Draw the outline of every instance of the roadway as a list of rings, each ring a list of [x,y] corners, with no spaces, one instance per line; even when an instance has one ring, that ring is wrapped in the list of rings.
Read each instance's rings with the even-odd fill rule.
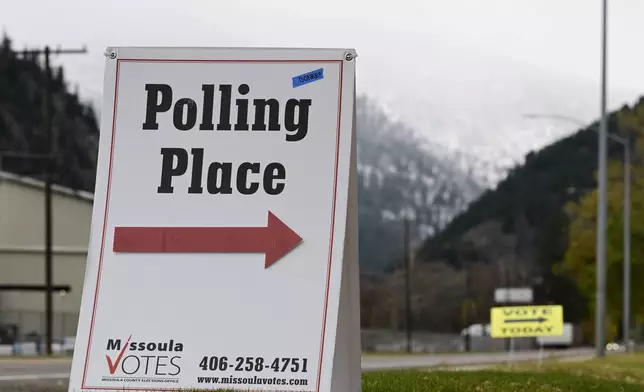
[[[362,358],[362,371],[370,371],[436,367],[473,368],[483,365],[504,363],[511,358],[516,361],[533,361],[539,359],[539,351],[523,351],[510,354],[501,352],[493,353],[464,353],[427,355],[423,354],[406,355],[402,354],[388,354],[366,355]],[[70,372],[71,360],[66,358],[58,358],[54,359],[42,358],[27,359],[6,357],[0,359],[0,384],[6,384],[45,383],[66,383]],[[593,348],[578,348],[574,349],[544,352],[544,358],[569,358],[588,359],[593,357],[594,353]]]

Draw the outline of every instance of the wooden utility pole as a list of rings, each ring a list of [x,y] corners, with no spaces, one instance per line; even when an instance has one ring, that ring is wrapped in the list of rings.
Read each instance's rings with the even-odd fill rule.
[[[413,350],[412,340],[413,320],[411,305],[411,270],[410,255],[411,251],[410,230],[410,220],[406,215],[403,222],[404,224],[404,231],[403,235],[404,239],[403,249],[404,253],[405,281],[405,322],[406,330],[407,352],[412,352]]]
[[[25,56],[29,54],[33,56],[41,55],[45,55],[45,62],[46,82],[44,95],[45,107],[44,114],[46,142],[48,161],[45,167],[45,285],[44,289],[46,296],[46,337],[45,341],[47,354],[52,355],[53,327],[53,256],[52,209],[52,166],[56,163],[58,142],[57,135],[54,135],[52,123],[53,107],[53,97],[51,85],[52,79],[52,75],[50,63],[50,56],[53,54],[83,54],[87,53],[87,48],[75,49],[64,49],[59,47],[52,51],[49,46],[45,46],[44,49],[26,49],[22,51]]]

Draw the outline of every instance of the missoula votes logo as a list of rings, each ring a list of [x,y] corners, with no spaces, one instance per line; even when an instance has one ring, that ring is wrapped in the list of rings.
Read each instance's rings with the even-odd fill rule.
[[[130,383],[135,382],[177,383],[181,368],[181,355],[183,351],[183,344],[172,340],[161,342],[132,340],[132,334],[126,339],[115,338],[107,340],[105,357],[108,376],[102,376],[103,381]]]

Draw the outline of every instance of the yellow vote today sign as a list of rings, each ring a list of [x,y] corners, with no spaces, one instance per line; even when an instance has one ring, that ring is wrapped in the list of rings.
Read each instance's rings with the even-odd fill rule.
[[[508,338],[527,337],[550,336],[559,336],[563,335],[563,307],[560,305],[550,305],[548,306],[517,306],[497,307],[491,308],[491,336],[494,338]]]

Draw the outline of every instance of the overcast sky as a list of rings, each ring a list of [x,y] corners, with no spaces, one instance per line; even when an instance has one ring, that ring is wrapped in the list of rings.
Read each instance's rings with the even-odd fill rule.
[[[431,138],[444,142],[498,144],[498,138],[480,136],[481,129],[466,131],[463,123],[485,124],[472,118],[481,115],[475,109],[483,104],[486,112],[496,111],[504,116],[513,111],[565,110],[585,121],[592,121],[599,113],[599,99],[601,0],[407,0],[385,1],[332,0],[316,1],[288,0],[108,0],[21,0],[2,7],[0,23],[14,40],[17,47],[59,44],[72,47],[88,45],[89,55],[72,56],[59,60],[66,66],[68,79],[80,83],[84,97],[96,99],[102,89],[103,51],[106,46],[132,45],[197,46],[275,46],[352,47],[358,51],[358,89],[379,99]],[[644,53],[641,49],[641,39],[644,35],[644,0],[609,0],[609,70],[610,106],[615,107],[634,100],[644,89]],[[522,86],[520,93],[512,90],[525,79],[532,79],[530,87]],[[459,120],[459,125],[441,126],[464,114],[469,118]],[[436,108],[432,118],[420,115],[430,106]],[[580,103],[562,107],[557,99]],[[492,121],[494,129],[482,129],[494,135],[499,125]],[[539,141],[527,141],[524,150]]]

